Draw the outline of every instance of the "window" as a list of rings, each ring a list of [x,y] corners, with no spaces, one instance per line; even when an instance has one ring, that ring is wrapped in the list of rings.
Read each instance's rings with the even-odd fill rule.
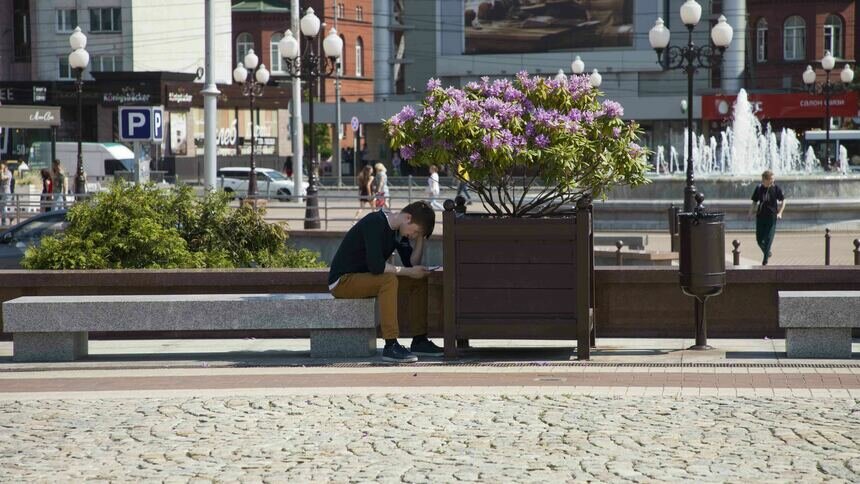
[[[28,0],[13,0],[13,36],[14,54],[13,58],[15,62],[30,62],[31,58],[30,19],[30,8]]]
[[[363,21],[363,9],[360,5],[355,8],[355,20],[358,21]]]
[[[767,62],[768,41],[767,37],[768,31],[768,27],[766,19],[760,18],[756,25],[756,56],[757,62]]]
[[[805,21],[799,16],[794,16],[787,18],[784,24],[784,60],[800,60],[805,59]]]
[[[90,10],[90,32],[121,32],[121,8],[95,8]]]
[[[253,38],[250,33],[245,32],[238,35],[236,39],[236,46],[237,62],[244,62],[244,59],[250,50],[254,48],[254,43]]]
[[[337,69],[337,73],[339,76],[343,76],[345,71],[346,57],[346,49],[343,49],[341,57],[338,60]],[[340,36],[344,46],[346,46],[346,42],[345,37],[341,34]]]
[[[831,52],[834,57],[839,58],[843,57],[843,51],[842,47],[843,41],[843,26],[841,18],[839,16],[831,14],[826,19],[824,25],[824,49]]]
[[[336,5],[336,14],[337,18],[344,18],[345,14],[345,5],[342,3],[340,3]]]
[[[363,77],[363,43],[360,37],[356,39],[355,52],[355,77]]]
[[[77,18],[77,11],[74,9],[59,9],[56,11],[57,15],[56,32],[61,33],[72,32],[78,23]]]
[[[122,57],[118,55],[97,55],[92,57],[91,70],[95,72],[113,72],[122,71]]]
[[[280,33],[276,33],[271,36],[270,47],[270,68],[271,72],[283,72],[283,60],[279,52],[279,42],[283,39],[283,34]]]
[[[58,64],[58,79],[64,80],[73,79],[73,74],[68,60],[68,56],[64,55],[59,57]]]

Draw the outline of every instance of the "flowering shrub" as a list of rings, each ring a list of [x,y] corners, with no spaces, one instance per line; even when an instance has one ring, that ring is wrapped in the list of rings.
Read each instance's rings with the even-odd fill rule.
[[[406,106],[396,115],[384,122],[391,148],[400,150],[402,158],[417,164],[445,167],[474,191],[491,213],[519,217],[542,216],[553,212],[587,194],[597,197],[602,196],[608,188],[620,184],[638,185],[646,182],[645,176],[647,151],[637,144],[638,125],[622,121],[623,108],[615,101],[600,101],[601,93],[589,85],[588,76],[573,76],[564,82],[520,72],[513,81],[505,79],[469,83],[464,89],[442,88],[438,79],[428,80],[426,96],[418,113],[412,106]]]

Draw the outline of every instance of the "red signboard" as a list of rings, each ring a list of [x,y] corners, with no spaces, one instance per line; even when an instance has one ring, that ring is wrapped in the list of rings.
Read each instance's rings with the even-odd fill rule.
[[[759,119],[783,119],[812,118],[816,119],[825,117],[825,100],[824,95],[801,93],[792,93],[788,94],[749,94],[748,98],[754,113]],[[714,95],[704,95],[702,99],[702,119],[707,120],[726,120],[732,117],[736,96]],[[831,94],[830,105],[830,117],[853,117],[858,115],[858,96],[856,91]]]

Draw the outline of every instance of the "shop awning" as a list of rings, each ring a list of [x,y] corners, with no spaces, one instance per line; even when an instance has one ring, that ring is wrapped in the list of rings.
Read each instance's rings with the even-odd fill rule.
[[[60,107],[46,106],[5,105],[0,107],[0,127],[5,128],[46,129],[60,125]]]
[[[747,95],[754,114],[761,119],[796,119],[800,118],[815,119],[822,119],[825,115],[825,100],[824,95],[803,93],[752,93]],[[726,120],[731,118],[734,104],[737,96],[713,95],[704,95],[702,99],[702,119],[707,120]],[[853,117],[858,115],[858,93],[853,91],[831,94],[830,105],[830,117]]]

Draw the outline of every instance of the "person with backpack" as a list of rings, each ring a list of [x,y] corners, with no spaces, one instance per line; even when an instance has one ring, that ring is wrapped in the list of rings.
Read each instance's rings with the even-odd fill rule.
[[[752,218],[753,211],[756,215],[756,241],[763,253],[763,260],[762,265],[767,265],[772,255],[771,249],[774,238],[777,221],[782,218],[786,203],[784,195],[780,187],[774,183],[775,179],[773,171],[767,170],[762,173],[761,182],[755,189],[751,197],[752,203],[747,217]]]

